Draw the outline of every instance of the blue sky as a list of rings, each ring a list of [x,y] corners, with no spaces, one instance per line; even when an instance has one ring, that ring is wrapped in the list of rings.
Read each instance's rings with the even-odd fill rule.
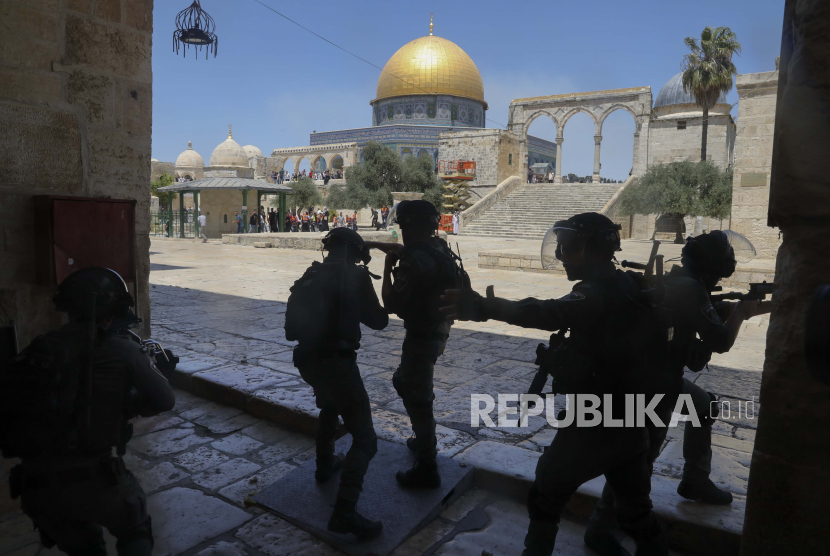
[[[681,69],[685,36],[698,36],[706,24],[730,26],[743,46],[743,54],[735,59],[739,74],[772,70],[779,52],[784,0],[587,0],[563,2],[559,0],[503,2],[491,0],[427,2],[296,0],[261,0],[337,44],[381,67],[400,46],[429,32],[429,13],[435,13],[435,34],[454,41],[473,58],[483,78],[491,128],[507,123],[507,108],[512,98],[650,85],[655,98],[664,83]],[[371,106],[380,71],[312,35],[251,0],[201,0],[203,8],[216,20],[219,39],[219,57],[196,60],[192,48],[185,58],[172,52],[175,14],[189,5],[189,0],[155,1],[153,59],[154,81],[153,130],[153,158],[172,162],[190,141],[207,162],[213,149],[227,137],[227,124],[234,124],[234,137],[241,145],[256,144],[267,156],[272,149],[308,145],[310,132],[371,126]],[[634,124],[630,116],[620,110],[609,117],[603,129],[602,176],[624,180],[631,166]],[[586,114],[573,117],[564,130],[563,173],[591,174],[593,165],[593,126]],[[533,123],[529,133],[551,140],[556,136],[553,124],[541,118]],[[732,104],[738,100],[734,89],[727,98]]]

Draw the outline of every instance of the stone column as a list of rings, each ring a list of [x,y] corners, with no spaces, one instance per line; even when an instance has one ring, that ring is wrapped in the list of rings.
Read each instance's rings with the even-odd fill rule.
[[[179,223],[180,221],[179,236],[181,238],[185,238],[185,230],[186,216],[186,212],[184,208],[184,194],[180,192],[179,195]]]
[[[194,208],[193,206],[194,216],[194,228],[195,232],[194,237],[198,240],[200,232],[199,215],[199,191],[194,191],[193,194]]]
[[[242,210],[241,212],[243,225],[242,228],[242,233],[247,233],[248,228],[249,224],[248,221],[247,198],[247,190],[242,190]]]
[[[807,368],[804,354],[805,312],[818,285],[830,282],[830,179],[822,163],[830,147],[830,44],[830,5],[824,0],[786,0],[785,6],[772,158],[768,225],[778,226],[784,235],[777,257],[773,301],[760,396],[761,408],[749,477],[741,556],[768,556],[782,554],[824,554],[830,545],[830,530],[827,526],[827,504],[830,499],[830,388],[813,379]]]
[[[564,140],[563,136],[559,136],[555,139],[557,146],[557,155],[555,172],[554,183],[558,184],[562,183],[561,171],[562,165],[562,147]]]
[[[602,136],[598,134],[594,136],[595,143],[594,160],[594,166],[592,180],[593,183],[600,183],[600,156],[601,144]]]
[[[632,164],[631,169],[632,175],[636,174],[638,165],[640,149],[640,131],[635,131],[634,135]]]

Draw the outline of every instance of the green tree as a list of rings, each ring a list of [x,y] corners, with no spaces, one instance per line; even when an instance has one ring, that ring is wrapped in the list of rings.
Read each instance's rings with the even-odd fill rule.
[[[691,91],[695,98],[697,106],[703,110],[701,159],[706,161],[709,111],[716,104],[719,97],[732,89],[733,85],[732,75],[737,75],[737,70],[732,61],[732,55],[741,53],[741,45],[736,39],[736,34],[727,27],[713,28],[708,26],[702,31],[700,40],[688,36],[684,42],[691,52],[684,57],[682,81],[685,93]]]
[[[307,177],[302,177],[296,182],[289,182],[289,186],[294,190],[293,194],[288,194],[287,201],[288,206],[295,208],[297,207],[306,208],[310,206],[321,206],[323,203],[323,197],[318,188],[312,179]],[[272,201],[273,206],[278,206],[278,201],[276,200]]]
[[[710,161],[691,162],[684,161],[650,166],[643,176],[635,183],[623,190],[620,200],[620,212],[625,215],[640,214],[675,215],[679,219],[675,242],[683,244],[682,227],[682,218],[687,215],[706,216],[722,219],[729,215],[731,208],[732,170],[723,171]]]
[[[357,210],[368,206],[372,207],[391,206],[393,201],[392,192],[424,192],[424,198],[437,206],[441,211],[443,200],[443,189],[440,182],[433,172],[433,161],[425,157],[408,157],[404,159],[397,153],[388,147],[376,142],[369,142],[362,150],[363,163],[345,169],[346,186],[333,185],[329,190],[327,204],[334,207]]]
[[[174,192],[159,192],[158,189],[164,187],[174,184],[173,177],[165,173],[162,173],[157,180],[151,182],[151,195],[156,196],[159,200],[159,204],[160,208],[169,206],[170,201],[177,199],[177,194]]]

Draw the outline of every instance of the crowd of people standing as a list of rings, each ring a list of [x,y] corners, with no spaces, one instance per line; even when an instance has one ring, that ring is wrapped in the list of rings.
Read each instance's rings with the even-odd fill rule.
[[[307,177],[317,181],[323,181],[325,186],[330,179],[343,179],[343,174],[341,170],[337,170],[333,172],[328,170],[316,171],[306,170],[290,172],[285,170],[271,171],[271,178],[275,184],[282,184],[286,182],[295,182],[303,178]]]

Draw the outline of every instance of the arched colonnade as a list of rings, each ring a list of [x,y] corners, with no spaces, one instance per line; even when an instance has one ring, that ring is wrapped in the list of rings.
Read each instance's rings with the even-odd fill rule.
[[[600,159],[603,123],[610,114],[618,110],[623,110],[631,114],[635,122],[634,147],[632,166],[632,175],[639,175],[644,171],[648,141],[648,123],[650,119],[652,103],[651,87],[638,87],[627,89],[621,89],[518,99],[511,102],[509,109],[508,130],[520,139],[520,176],[527,174],[528,144],[528,130],[533,121],[540,117],[549,117],[555,124],[557,131],[557,152],[555,174],[555,183],[562,183],[561,175],[564,137],[564,129],[569,119],[578,113],[586,113],[595,124],[595,141],[594,164],[592,181],[596,183],[600,181]]]
[[[277,161],[275,167],[277,171],[284,169],[286,161],[291,161],[293,165],[293,170],[297,171],[303,159],[307,159],[313,172],[319,168],[323,170],[327,169],[332,170],[344,169],[357,163],[359,155],[359,149],[357,143],[344,143],[340,144],[334,144],[278,149],[274,149],[271,155]]]

